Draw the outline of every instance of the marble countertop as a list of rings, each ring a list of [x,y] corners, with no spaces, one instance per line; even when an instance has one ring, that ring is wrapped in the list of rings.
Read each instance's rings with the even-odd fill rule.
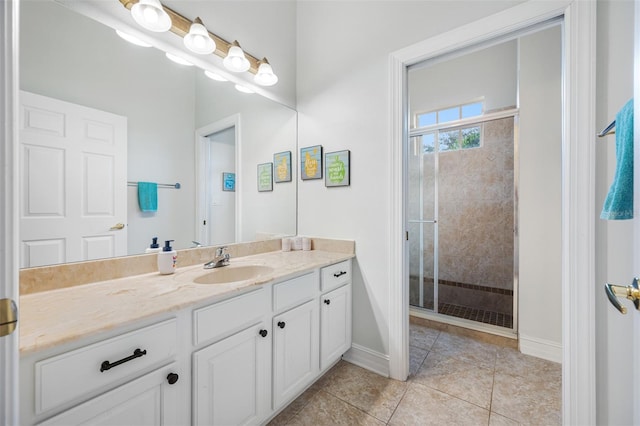
[[[249,287],[287,278],[305,271],[318,268],[352,258],[353,254],[314,250],[310,251],[271,252],[231,259],[231,265],[269,265],[274,271],[250,280],[221,284],[194,284],[193,279],[212,270],[204,270],[201,264],[178,269],[174,275],[161,275],[157,272],[25,295],[20,297],[20,351],[22,355],[63,344],[160,314],[184,309],[202,302],[214,302],[245,290]]]

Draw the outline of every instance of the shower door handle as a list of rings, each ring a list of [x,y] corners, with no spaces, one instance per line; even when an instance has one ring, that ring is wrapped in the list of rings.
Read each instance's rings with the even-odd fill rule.
[[[638,278],[634,278],[632,284],[628,286],[624,286],[609,284],[610,283],[605,284],[605,291],[609,300],[622,314],[626,314],[627,310],[618,300],[619,297],[624,297],[633,301],[637,310],[640,310],[640,290],[638,284]]]
[[[409,223],[437,223],[437,220],[408,220]]]

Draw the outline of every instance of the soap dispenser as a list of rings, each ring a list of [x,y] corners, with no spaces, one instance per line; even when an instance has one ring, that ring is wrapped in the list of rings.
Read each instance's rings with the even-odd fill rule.
[[[157,261],[158,269],[161,274],[172,274],[175,272],[177,257],[177,252],[171,247],[171,243],[175,240],[167,240],[164,247],[162,248],[162,252],[158,253]]]
[[[158,237],[154,237],[153,236],[151,245],[145,250],[145,253],[158,253],[162,250],[161,249],[158,243],[157,244]]]

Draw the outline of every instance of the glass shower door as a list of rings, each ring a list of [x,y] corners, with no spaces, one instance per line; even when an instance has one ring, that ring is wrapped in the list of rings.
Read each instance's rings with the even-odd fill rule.
[[[407,220],[409,247],[409,259],[410,305],[431,310],[438,312],[437,278],[438,274],[437,249],[437,152],[438,148],[435,142],[435,133],[428,133],[423,135],[411,137],[409,141],[408,158],[408,181],[407,185],[408,193]]]

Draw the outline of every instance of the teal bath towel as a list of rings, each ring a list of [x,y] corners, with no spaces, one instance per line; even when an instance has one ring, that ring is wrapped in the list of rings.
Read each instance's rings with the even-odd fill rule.
[[[616,132],[616,168],[614,178],[610,188],[601,213],[601,219],[612,220],[633,219],[633,195],[634,187],[633,183],[634,173],[634,166],[633,162],[634,152],[634,132],[633,117],[634,113],[633,98],[617,113],[615,122]]]
[[[138,198],[139,204],[141,211],[146,212],[157,212],[157,184],[150,182],[138,182]]]

